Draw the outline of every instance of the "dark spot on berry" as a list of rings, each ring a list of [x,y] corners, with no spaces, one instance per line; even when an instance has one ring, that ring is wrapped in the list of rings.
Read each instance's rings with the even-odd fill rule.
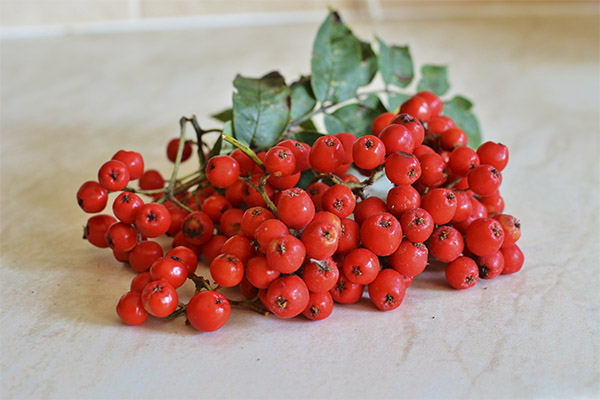
[[[112,179],[116,181],[119,177],[120,174],[116,171],[112,170],[114,171],[111,171],[109,175]]]
[[[202,235],[204,231],[204,228],[201,222],[196,218],[191,218],[186,220],[182,226],[182,230],[186,236],[193,238]]]
[[[288,300],[280,296],[277,299],[277,306],[281,308],[286,308],[287,306]]]
[[[158,218],[158,216],[153,212],[149,212],[147,216],[149,222],[153,222],[157,220]]]
[[[261,214],[262,212],[262,210],[260,209],[254,209],[253,211],[252,209],[251,215],[253,216],[257,216]]]
[[[108,243],[109,247],[114,248],[114,244],[112,236],[108,235],[106,237],[107,245]]]
[[[373,140],[369,138],[365,143],[365,147],[368,149],[372,148],[374,145]]]
[[[215,301],[215,304],[219,305],[222,304],[223,304],[223,303],[220,297],[217,297]]]
[[[78,198],[78,204],[81,208],[82,206],[83,208],[84,202],[82,198]]]
[[[466,284],[470,284],[475,281],[475,277],[474,277],[471,275],[470,275],[465,278],[465,282]]]
[[[346,289],[345,282],[341,281],[339,281],[336,285],[336,290],[340,293],[344,292]]]
[[[157,293],[162,292],[163,288],[161,285],[157,285],[152,289],[152,293]]]
[[[179,257],[175,256],[170,256],[170,258],[178,262],[182,262],[182,261]]]
[[[285,254],[287,250],[285,244],[286,243],[279,243],[277,246],[276,251],[280,254]]]
[[[339,199],[335,201],[333,205],[336,210],[341,210],[343,208],[344,204],[342,200]]]
[[[357,276],[361,276],[363,274],[360,268],[360,266],[353,266],[352,269],[352,273]]]
[[[488,276],[489,272],[489,267],[485,265],[480,265],[478,269],[479,269],[479,276],[484,279]]]
[[[455,199],[456,197],[452,191],[451,193],[449,193],[446,197],[447,200],[451,201]]]
[[[439,237],[440,240],[444,240],[448,239],[448,238],[450,234],[450,230],[449,229],[445,229],[440,232]]]
[[[388,228],[392,225],[392,222],[388,220],[381,220],[379,223],[380,226],[387,229]]]
[[[310,309],[310,313],[312,318],[316,318],[319,314],[320,313],[320,309],[317,307],[313,305]]]
[[[385,304],[392,305],[396,304],[395,303],[395,298],[390,294],[386,294],[385,300]]]
[[[121,199],[121,203],[129,203],[131,200],[131,196],[128,194],[124,194],[124,195]]]
[[[90,231],[89,225],[86,225],[83,230],[83,239],[87,239],[88,235],[89,237]]]

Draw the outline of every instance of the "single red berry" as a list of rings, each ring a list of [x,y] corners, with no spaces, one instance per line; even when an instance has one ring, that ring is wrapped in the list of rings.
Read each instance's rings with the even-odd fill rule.
[[[283,222],[290,228],[300,230],[307,226],[312,220],[315,214],[315,207],[308,193],[300,188],[292,188],[283,191],[277,205],[277,211],[279,219]]]
[[[185,210],[181,208],[176,207],[168,209],[171,216],[171,223],[169,229],[166,233],[170,236],[175,236],[181,229],[182,223],[189,213]]]
[[[281,146],[274,146],[267,151],[264,162],[265,167],[267,172],[277,177],[288,176],[299,171],[296,170],[296,160],[293,152],[289,148]]]
[[[460,232],[453,227],[449,226],[440,226],[434,230],[428,242],[428,248],[431,255],[443,262],[451,262],[460,256],[464,248],[464,240]]]
[[[164,180],[162,176],[158,171],[154,170],[146,170],[141,176],[139,180],[139,185],[140,189],[145,190],[153,190],[162,189],[164,186]]]
[[[508,162],[509,158],[509,154],[508,149],[506,146],[499,143],[490,142],[486,142],[481,144],[477,150],[477,153],[481,161],[481,164],[486,164],[491,165],[499,171],[502,171],[506,166]]]
[[[341,272],[340,272],[338,280],[334,286],[330,291],[331,296],[337,303],[344,304],[353,304],[357,302],[361,299],[364,289],[364,285],[354,283],[348,280],[346,276]]]
[[[254,256],[256,252],[253,246],[250,241],[246,236],[239,234],[229,237],[220,250],[223,253],[232,254],[238,257],[242,262],[242,263],[246,264],[250,258]]]
[[[328,185],[322,182],[316,182],[306,187],[306,191],[309,195],[316,209],[321,209],[321,202],[323,194],[329,187]]]
[[[415,276],[423,272],[427,265],[429,251],[423,243],[414,243],[409,240],[404,239],[396,251],[389,258],[390,263],[393,268],[402,275],[411,276]]]
[[[488,196],[497,191],[502,181],[502,175],[497,169],[490,165],[483,164],[475,168],[471,169],[468,175],[468,185],[473,192],[481,196]]]
[[[328,211],[334,214],[340,218],[344,218],[350,215],[354,210],[356,203],[356,199],[350,188],[348,186],[341,184],[337,184],[326,190],[322,198],[322,208],[326,211]]]
[[[145,310],[150,314],[157,317],[166,317],[176,310],[178,302],[178,296],[174,287],[169,283],[163,280],[155,280],[146,285],[141,295],[141,301]]]
[[[156,203],[152,203],[141,206],[136,215],[135,222],[136,227],[140,233],[144,236],[152,238],[161,236],[167,232],[171,225],[171,215],[167,208],[164,205]]]
[[[379,138],[383,143],[387,155],[397,152],[401,152],[412,153],[415,147],[415,142],[411,133],[404,125],[392,124],[381,131]]]
[[[468,147],[456,147],[451,153],[449,157],[448,163],[448,167],[450,171],[455,175],[459,177],[466,177],[471,169],[479,166],[480,164],[479,156],[477,154],[474,150]]]
[[[387,112],[379,115],[375,118],[372,124],[371,131],[374,136],[379,136],[380,132],[389,125],[396,115],[391,112]]]
[[[404,113],[400,113],[391,121],[389,125],[398,124],[404,126],[411,134],[415,148],[423,143],[425,132],[423,125],[420,121],[409,114]]]
[[[188,268],[178,257],[162,257],[155,260],[151,266],[149,272],[153,281],[158,280],[163,280],[172,285],[175,289],[178,288],[184,284],[188,275]]]
[[[256,165],[256,164],[250,157],[240,150],[241,149],[235,148],[229,155],[234,158],[238,163],[240,170],[240,176],[246,176],[251,175]]]
[[[430,111],[430,119],[438,117],[441,113],[443,108],[443,103],[441,99],[437,95],[430,91],[419,91],[415,96],[421,97],[428,103]]]
[[[330,258],[322,260],[311,259],[302,267],[302,277],[310,292],[315,292],[319,293],[323,292],[327,292],[332,289],[337,282],[340,272],[335,262]]]
[[[254,235],[257,228],[260,224],[268,219],[273,219],[275,218],[274,214],[270,211],[263,207],[251,207],[244,212],[241,223],[241,231],[246,237],[250,239],[254,239],[256,237]]]
[[[289,274],[293,273],[300,268],[304,261],[306,253],[305,247],[302,241],[291,235],[286,235],[273,239],[269,244],[266,253],[267,263],[273,268],[284,274]]]
[[[202,203],[201,211],[208,215],[213,222],[214,223],[218,223],[220,220],[223,213],[231,208],[232,206],[225,196],[216,193],[207,197]]]
[[[191,249],[187,247],[183,246],[176,246],[167,252],[165,256],[177,259],[183,263],[187,267],[188,275],[192,275],[196,271],[198,264],[198,257],[196,253]]]
[[[244,201],[249,207],[256,207],[254,206],[266,207],[266,203],[261,194],[250,185],[244,181],[244,186],[242,191],[243,195]],[[267,182],[266,182],[264,186],[264,190],[268,197],[272,200],[274,194],[274,190],[272,186]],[[259,181],[263,175],[254,175],[251,179],[253,185],[257,187],[259,186]]]
[[[348,132],[341,132],[333,135],[340,140],[344,149],[344,157],[341,165],[348,165],[355,161],[353,155],[353,147],[356,141],[357,141],[357,137],[353,134]]]
[[[481,218],[472,222],[467,229],[465,236],[466,243],[470,251],[479,256],[491,255],[500,249],[504,240],[504,232],[501,224],[497,220],[489,218]]]
[[[362,137],[355,141],[352,147],[352,155],[354,162],[359,168],[366,169],[373,169],[383,163],[386,155],[386,148],[383,141],[376,136],[372,135],[368,135]]]
[[[306,308],[303,312],[303,315],[310,320],[315,321],[322,320],[330,316],[333,310],[333,298],[329,292],[324,292],[318,293],[310,292],[309,297],[309,302]]]
[[[251,284],[248,280],[246,276],[244,276],[239,286],[240,292],[245,298],[250,299],[254,299],[258,294],[258,289]]]
[[[434,150],[430,147],[426,145],[420,145],[414,148],[413,155],[414,155],[418,158],[420,158],[422,155],[430,153],[435,153],[435,150]]]
[[[490,217],[495,216],[502,213],[504,209],[505,205],[503,197],[501,195],[499,189],[497,191],[488,196],[484,196],[480,197],[480,201],[486,208]]]
[[[503,255],[501,251],[497,251],[497,252],[491,255],[485,256],[480,256],[476,258],[479,270],[479,277],[483,279],[492,279],[498,276],[502,273],[505,264]]]
[[[236,159],[228,155],[221,155],[210,158],[206,167],[206,176],[208,181],[214,186],[220,188],[225,188],[235,183],[238,179],[240,175],[240,168]]]
[[[301,172],[307,167],[309,162],[308,160],[310,151],[310,147],[305,147],[303,143],[297,141],[292,139],[288,139],[281,142],[277,146],[282,146],[287,148],[292,151],[294,155],[296,163],[295,173]]]
[[[331,257],[337,250],[341,232],[341,222],[338,226],[334,222],[320,220],[322,221],[313,221],[302,231],[301,239],[305,246],[307,255],[318,260],[322,260]]]
[[[113,249],[113,255],[116,260],[120,262],[128,263],[129,256],[131,251],[123,251],[123,252],[116,250]]]
[[[231,308],[229,301],[220,293],[213,291],[202,291],[195,294],[190,300],[187,306],[186,311],[187,319],[195,329],[205,332],[211,332],[220,329],[227,321],[229,317]]]
[[[468,142],[468,137],[462,129],[456,128],[450,128],[442,133],[440,137],[440,144],[442,148],[448,151],[451,151],[457,148],[466,146]]]
[[[400,306],[404,298],[406,290],[404,279],[401,274],[392,269],[386,269],[381,271],[373,282],[368,287],[369,296],[374,305],[382,311],[390,311],[395,309]]]
[[[128,325],[139,325],[144,323],[148,319],[148,315],[141,302],[141,294],[136,292],[131,291],[122,296],[117,304],[116,311],[121,320]]]
[[[196,211],[196,212],[189,214],[184,220],[182,224],[182,230],[181,230],[183,237],[191,243],[198,245],[201,245],[205,243],[212,237],[214,230],[214,224],[208,215],[201,211]]]
[[[386,202],[391,214],[398,218],[400,218],[403,213],[408,210],[420,207],[421,201],[421,195],[410,185],[404,185],[391,188],[388,192]]]
[[[388,156],[385,162],[385,171],[386,175],[391,182],[396,185],[410,185],[416,181],[421,175],[421,166],[419,160],[413,154],[402,152],[394,152]]]
[[[138,274],[133,278],[131,282],[130,289],[133,292],[141,294],[146,285],[152,281],[150,277],[150,273],[148,272],[143,272]]]
[[[230,203],[231,203],[233,207],[241,207],[244,201],[244,193],[245,182],[239,179],[235,182],[229,186],[225,189],[225,196]]]
[[[202,250],[202,255],[206,261],[210,264],[216,257],[222,254],[222,245],[226,242],[227,238],[223,235],[214,235],[203,245]]]
[[[119,222],[114,222],[108,229],[105,235],[106,241],[110,248],[119,252],[126,252],[132,250],[137,243],[138,237],[136,229],[132,225]]]
[[[304,311],[308,305],[309,301],[309,292],[303,280],[299,277],[295,275],[289,275],[278,278],[270,284],[267,293],[267,298],[268,306],[274,314],[281,318],[291,318],[298,315]]]
[[[249,282],[255,287],[259,289],[267,289],[272,282],[280,276],[280,272],[269,265],[265,256],[258,255],[249,259],[246,265],[246,276]]]
[[[442,185],[447,180],[446,164],[440,155],[433,153],[426,153],[419,157],[418,158],[421,165],[421,175],[418,181],[427,187],[437,187]]]
[[[132,268],[138,272],[143,272],[148,271],[151,266],[155,261],[163,256],[163,252],[162,248],[158,243],[151,241],[142,241],[137,243],[131,251],[129,255],[129,263]]]
[[[517,242],[521,235],[521,225],[519,220],[512,215],[504,214],[500,214],[493,217],[499,221],[501,225],[505,235],[504,240],[502,247],[507,247],[511,246]]]
[[[267,181],[270,185],[276,189],[283,190],[293,188],[299,181],[301,177],[301,171],[291,175],[278,177],[276,176],[270,176]]]
[[[356,222],[360,225],[368,218],[373,215],[375,215],[386,212],[389,212],[388,208],[384,201],[378,197],[374,196],[371,196],[357,203],[354,210],[354,218]]]
[[[123,162],[127,167],[129,172],[129,176],[130,180],[135,180],[139,178],[142,174],[144,170],[144,162],[142,157],[140,153],[132,151],[119,150],[114,156],[113,154],[112,160],[117,160]]]
[[[469,200],[471,204],[472,208],[471,214],[469,216],[464,222],[454,224],[454,227],[460,231],[464,235],[472,222],[480,218],[488,218],[488,213],[486,207],[479,201],[473,197],[470,197]]]
[[[417,208],[408,210],[402,214],[399,220],[402,227],[402,230],[407,239],[415,243],[423,243],[430,237],[434,229],[434,222],[431,214],[422,208]]]
[[[221,218],[219,226],[221,233],[228,238],[241,233],[241,222],[245,211],[237,208],[233,208],[224,212]]]
[[[451,221],[456,211],[457,205],[456,196],[452,190],[443,188],[436,188],[431,190],[422,197],[421,202],[421,208],[425,209],[432,216],[434,224],[439,225],[445,224]]]
[[[456,289],[466,289],[475,285],[479,278],[479,274],[477,265],[475,261],[469,257],[461,256],[448,264],[445,271],[446,279],[451,286]]]
[[[322,136],[317,139],[312,146],[309,156],[310,164],[314,170],[323,173],[328,173],[334,171],[341,166],[344,158],[344,148],[340,140],[334,136]]]
[[[471,215],[472,211],[472,204],[469,197],[465,192],[459,191],[453,191],[456,198],[456,210],[453,217],[451,221],[453,223],[461,223],[467,220],[470,215]]]
[[[451,128],[456,127],[455,123],[449,117],[445,116],[437,116],[430,119],[427,123],[427,130],[429,134],[433,134],[440,135],[445,131]]]
[[[225,287],[232,287],[240,283],[244,275],[244,264],[236,256],[229,254],[221,254],[212,260],[210,267],[210,273],[216,283]]]
[[[175,163],[180,143],[180,138],[173,138],[168,142],[166,150],[167,157],[171,162]],[[191,142],[185,140],[182,152],[181,161],[182,163],[191,157],[193,151]]]
[[[361,248],[354,250],[345,256],[343,264],[343,270],[345,275],[351,282],[363,285],[366,285],[372,282],[377,276],[379,272],[380,266],[379,260],[376,254],[367,249]]]
[[[259,245],[259,249],[262,253],[266,253],[269,245],[273,239],[283,236],[289,235],[289,229],[284,223],[277,219],[267,219],[256,228],[254,236]]]
[[[341,221],[341,232],[337,250],[337,254],[346,254],[352,250],[357,248],[360,242],[360,227],[358,223],[351,219],[347,218],[343,218]]]
[[[133,193],[127,192],[123,192],[116,197],[112,207],[114,215],[122,222],[127,224],[131,224],[135,222],[137,212],[144,204],[141,198]]]
[[[430,106],[426,99],[418,96],[414,96],[401,105],[400,111],[402,113],[409,114],[422,121],[428,121],[431,115],[431,111]]]
[[[396,218],[391,214],[387,213],[382,213],[368,218],[361,226],[360,235],[363,245],[377,255],[382,256],[386,256],[392,254],[398,247],[402,239],[402,229],[400,224]]]
[[[174,248],[182,246],[185,247],[189,248],[191,250],[199,257],[202,255],[202,246],[200,245],[194,244],[189,241],[183,236],[183,232],[181,231],[177,233],[173,239],[171,247]]]
[[[115,218],[109,215],[102,214],[100,215],[96,215],[89,218],[86,225],[84,229],[83,239],[87,239],[91,244],[97,247],[104,248],[109,246],[106,239],[106,234],[110,226],[117,221]]]
[[[107,191],[118,191],[124,189],[129,182],[129,171],[126,165],[120,161],[116,160],[109,160],[100,167],[98,174],[98,181]]]
[[[511,274],[517,272],[522,268],[524,261],[524,256],[518,245],[514,244],[513,245],[506,247],[501,248],[500,250],[504,258],[505,264],[501,274]]]
[[[77,193],[77,201],[79,206],[87,213],[95,213],[103,211],[108,201],[108,194],[106,189],[97,182],[93,181],[86,181],[79,189]]]

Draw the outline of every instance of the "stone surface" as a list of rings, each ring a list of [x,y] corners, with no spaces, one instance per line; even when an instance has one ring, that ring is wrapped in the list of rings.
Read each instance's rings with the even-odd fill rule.
[[[134,272],[113,260],[109,251],[94,248],[79,238],[87,217],[76,205],[75,194],[82,181],[95,179],[97,168],[120,148],[140,150],[149,167],[170,173],[163,146],[178,133],[178,118],[196,113],[204,127],[217,126],[207,115],[229,106],[234,74],[257,75],[278,68],[290,81],[308,70],[315,24],[7,40],[1,42],[1,279],[1,390],[2,398],[247,398],[561,398],[600,396],[599,345],[599,189],[600,94],[598,18],[531,18],[442,20],[353,25],[357,34],[370,39],[374,31],[390,43],[410,43],[416,63],[450,64],[452,91],[473,99],[485,138],[506,143],[511,152],[502,190],[508,212],[520,217],[524,227],[520,244],[527,260],[521,273],[481,282],[463,293],[452,290],[445,284],[442,267],[433,265],[414,281],[401,308],[386,314],[376,311],[366,298],[354,306],[337,306],[330,318],[317,324],[300,319],[284,321],[236,309],[223,330],[205,335],[186,327],[182,318],[172,322],[153,320],[138,328],[121,325],[114,310],[118,298],[127,290]],[[194,291],[188,282],[180,292],[185,299]]]

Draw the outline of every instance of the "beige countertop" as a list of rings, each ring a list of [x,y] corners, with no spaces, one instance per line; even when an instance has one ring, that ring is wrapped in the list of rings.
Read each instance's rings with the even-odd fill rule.
[[[297,25],[72,36],[5,40],[1,41],[1,315],[1,398],[592,398],[600,396],[599,342],[600,310],[599,118],[600,94],[598,16],[594,17],[428,20],[351,24],[358,35],[369,39],[374,31],[390,43],[410,43],[416,63],[449,64],[453,91],[473,99],[485,137],[508,144],[512,158],[504,174],[503,194],[508,212],[520,217],[524,228],[520,244],[527,260],[521,273],[484,282],[462,293],[448,288],[439,269],[416,278],[399,310],[380,313],[365,300],[353,306],[337,307],[331,317],[317,324],[300,319],[284,321],[236,309],[223,329],[207,335],[186,327],[182,318],[169,322],[154,320],[140,327],[124,326],[113,311],[119,296],[127,290],[133,271],[113,260],[112,255],[81,240],[81,229],[87,218],[76,206],[75,194],[82,181],[94,179],[98,167],[120,148],[141,151],[148,166],[169,172],[163,149],[167,139],[178,135],[178,118],[196,113],[204,127],[213,125],[208,115],[229,105],[234,74],[257,75],[277,68],[290,80],[310,70],[309,58],[316,25]]]

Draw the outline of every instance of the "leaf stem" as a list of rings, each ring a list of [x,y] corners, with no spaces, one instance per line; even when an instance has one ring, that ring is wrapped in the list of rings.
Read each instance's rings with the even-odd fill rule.
[[[258,157],[255,152],[246,145],[229,135],[223,133],[222,135],[223,139],[234,146],[239,149],[250,158],[264,171],[266,170],[264,164]]]

